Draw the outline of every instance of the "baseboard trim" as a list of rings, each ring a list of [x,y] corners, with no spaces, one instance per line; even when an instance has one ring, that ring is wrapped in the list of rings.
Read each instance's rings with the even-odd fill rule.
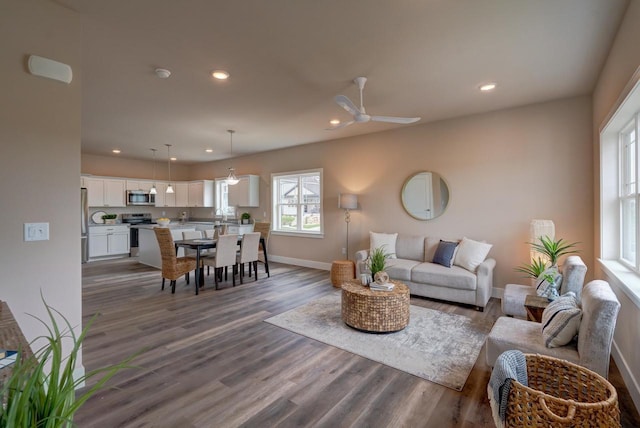
[[[620,372],[626,386],[637,410],[640,412],[640,386],[633,374],[629,366],[614,340],[612,344],[612,356]]]
[[[331,264],[309,260],[294,258],[279,256],[275,255],[273,256],[269,256],[269,261],[297,266],[305,267],[323,270],[330,271],[331,269]]]
[[[501,288],[492,287],[491,297],[500,299],[501,301],[503,297],[504,290],[505,289]]]

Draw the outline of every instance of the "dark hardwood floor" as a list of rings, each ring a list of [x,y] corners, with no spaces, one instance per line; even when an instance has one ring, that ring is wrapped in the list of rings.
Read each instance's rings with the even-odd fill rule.
[[[266,278],[260,265],[260,280],[231,288],[231,281],[218,291],[214,290],[212,277],[206,278],[206,285],[197,297],[182,278],[173,296],[168,288],[162,291],[159,271],[139,264],[133,258],[83,264],[83,322],[98,314],[83,347],[83,361],[87,371],[120,361],[137,351],[142,353],[133,361],[137,368],[122,371],[80,409],[75,420],[79,427],[308,427],[481,427],[494,426],[485,390],[490,374],[482,351],[463,390],[458,392],[268,324],[263,320],[334,291],[329,279],[330,272],[271,263],[271,278]],[[413,297],[412,304],[476,318],[496,319],[501,314],[498,300],[492,299],[483,313],[467,307]],[[640,419],[613,363],[610,378],[619,391],[624,426],[640,426]]]

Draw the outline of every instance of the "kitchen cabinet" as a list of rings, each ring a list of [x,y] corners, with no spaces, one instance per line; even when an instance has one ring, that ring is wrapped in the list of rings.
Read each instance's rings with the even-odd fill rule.
[[[214,180],[203,180],[199,181],[188,182],[188,207],[213,207],[214,205],[213,199],[214,193]]]
[[[259,185],[260,177],[256,175],[246,175],[238,177],[239,181],[236,185],[232,185],[228,186],[228,206],[249,207],[259,207]]]
[[[175,207],[185,207],[189,206],[188,200],[189,192],[189,184],[186,182],[175,182],[173,187],[175,192]]]
[[[125,180],[113,179],[94,178],[84,177],[84,184],[87,189],[88,201],[88,206],[101,207],[126,207],[125,194]]]
[[[176,207],[176,193],[167,194],[166,191],[168,184],[167,182],[156,182],[157,192],[155,200],[155,207]],[[175,193],[175,185],[173,185],[174,191]]]
[[[153,181],[135,180],[126,180],[126,190],[135,190],[150,191],[152,186],[153,186]]]
[[[129,254],[130,235],[128,226],[115,225],[113,226],[97,226],[89,227],[89,258]]]

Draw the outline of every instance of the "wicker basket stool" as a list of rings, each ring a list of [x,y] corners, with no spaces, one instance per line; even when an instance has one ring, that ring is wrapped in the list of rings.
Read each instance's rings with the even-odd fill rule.
[[[605,379],[595,372],[568,361],[536,354],[525,354],[527,363],[528,387],[514,380],[509,392],[504,427],[620,427],[620,415],[616,389]]]
[[[348,325],[357,329],[369,332],[392,332],[401,330],[407,326],[409,322],[410,296],[408,287],[401,282],[393,280],[395,286],[392,291],[372,291],[368,286],[364,286],[356,281],[347,281],[342,286],[342,319]]]
[[[331,280],[334,287],[340,288],[343,283],[348,280],[351,280],[355,278],[355,262],[348,260],[339,260],[333,262],[331,268]]]

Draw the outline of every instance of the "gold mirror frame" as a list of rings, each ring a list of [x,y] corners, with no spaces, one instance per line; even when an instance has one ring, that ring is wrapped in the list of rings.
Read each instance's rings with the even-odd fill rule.
[[[411,217],[421,221],[431,220],[436,218],[443,214],[449,204],[450,194],[449,186],[440,174],[430,171],[423,171],[410,176],[405,182],[402,188],[401,195],[402,203],[405,210]]]

